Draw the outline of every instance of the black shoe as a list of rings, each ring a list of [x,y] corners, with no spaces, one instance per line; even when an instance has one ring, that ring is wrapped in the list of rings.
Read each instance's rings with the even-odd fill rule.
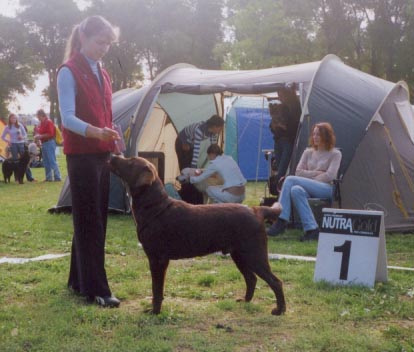
[[[97,305],[104,307],[108,307],[110,308],[117,307],[120,305],[120,301],[114,296],[105,296],[103,297],[99,296],[95,296],[94,299]]]
[[[317,228],[315,229],[306,231],[304,235],[300,239],[301,242],[314,240],[318,240],[319,236],[319,228]]]
[[[279,218],[276,222],[271,225],[267,231],[267,235],[270,236],[277,236],[285,232],[287,225],[287,221],[283,219]]]

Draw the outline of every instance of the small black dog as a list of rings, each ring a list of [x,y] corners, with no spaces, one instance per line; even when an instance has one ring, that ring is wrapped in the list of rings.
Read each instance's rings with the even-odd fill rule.
[[[14,173],[16,181],[23,185],[24,176],[30,161],[30,157],[29,153],[26,148],[20,159],[15,161],[11,159],[6,159],[2,164],[2,170],[5,183],[10,183],[10,179],[13,173]]]

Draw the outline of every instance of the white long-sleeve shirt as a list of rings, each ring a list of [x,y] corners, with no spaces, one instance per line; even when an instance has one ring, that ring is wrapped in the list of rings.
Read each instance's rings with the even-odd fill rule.
[[[218,173],[224,181],[223,189],[235,186],[242,186],[246,184],[246,180],[243,175],[239,167],[232,157],[227,155],[218,155],[215,159],[210,161],[207,167],[200,176],[196,176],[190,177],[190,183],[197,183],[202,181],[213,175],[214,173]]]
[[[19,124],[19,128],[16,128],[14,124],[10,127],[8,124],[4,129],[1,138],[7,143],[11,143],[15,144],[16,143],[24,143],[27,137],[26,129],[22,126],[24,125]],[[9,139],[6,138],[7,135],[9,135]]]

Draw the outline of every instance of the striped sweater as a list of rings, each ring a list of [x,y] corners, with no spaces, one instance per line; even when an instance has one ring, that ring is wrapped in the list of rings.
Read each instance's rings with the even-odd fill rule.
[[[201,142],[209,138],[212,145],[218,143],[218,135],[208,132],[207,122],[202,121],[187,126],[178,134],[178,138],[180,139],[182,143],[189,144],[193,149],[193,156],[191,164],[191,167],[197,167],[198,158],[199,158]]]

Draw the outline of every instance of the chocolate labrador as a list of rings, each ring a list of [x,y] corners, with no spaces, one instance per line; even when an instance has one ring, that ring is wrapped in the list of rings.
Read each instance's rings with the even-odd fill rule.
[[[111,171],[120,177],[126,185],[132,200],[132,209],[137,228],[138,237],[149,260],[152,279],[152,313],[159,315],[163,298],[165,274],[170,260],[197,257],[220,251],[224,254],[229,254],[244,277],[246,285],[245,301],[249,302],[253,297],[257,279],[256,275],[265,281],[273,291],[276,297],[277,307],[272,310],[272,315],[281,315],[286,311],[286,307],[282,283],[271,271],[268,260],[267,241],[264,225],[264,219],[276,221],[281,211],[280,204],[273,207],[255,207],[251,208],[238,204],[225,204],[193,205],[171,198],[167,194],[154,166],[145,159],[139,157],[129,158],[114,156],[110,162]]]

